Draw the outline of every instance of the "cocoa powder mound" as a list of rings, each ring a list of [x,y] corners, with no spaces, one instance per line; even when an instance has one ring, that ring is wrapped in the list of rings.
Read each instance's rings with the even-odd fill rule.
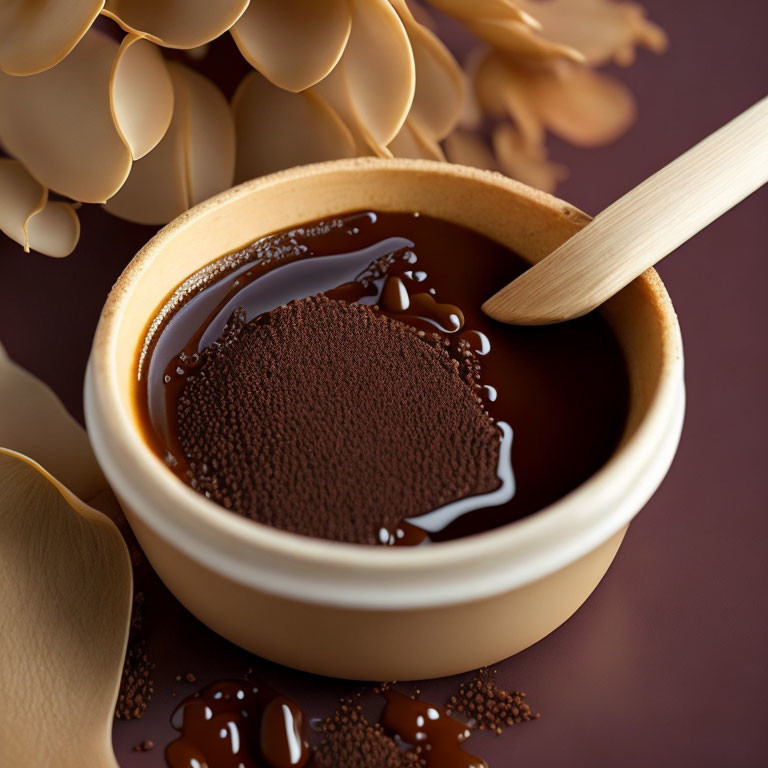
[[[248,323],[236,312],[219,340],[204,351],[200,370],[189,377],[178,403],[178,439],[190,466],[192,487],[226,508],[263,523],[299,534],[348,542],[376,544],[380,528],[394,529],[402,519],[421,515],[463,497],[489,492],[498,487],[499,430],[482,406],[463,365],[450,355],[439,337],[430,338],[370,307],[317,297],[295,301]]]

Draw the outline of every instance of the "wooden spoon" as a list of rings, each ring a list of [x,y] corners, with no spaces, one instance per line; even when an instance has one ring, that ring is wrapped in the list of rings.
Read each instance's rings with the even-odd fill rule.
[[[122,538],[112,521],[81,501],[32,460],[16,452],[0,448],[0,765],[17,768],[52,766],[59,768],[118,768],[111,742],[113,716],[122,670],[130,616],[132,585],[130,558]]]
[[[768,181],[768,101],[766,97],[615,202],[566,242],[486,301],[482,308],[489,316],[503,322],[524,325],[551,324],[578,317],[597,307],[718,217]]]

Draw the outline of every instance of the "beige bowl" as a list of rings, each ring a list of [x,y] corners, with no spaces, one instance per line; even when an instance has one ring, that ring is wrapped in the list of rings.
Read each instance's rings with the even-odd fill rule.
[[[565,621],[591,593],[610,565],[628,525],[661,482],[676,450],[684,413],[682,348],[675,314],[659,276],[651,269],[606,304],[602,310],[616,333],[628,361],[631,385],[630,419],[620,447],[604,467],[575,491],[538,513],[493,531],[425,548],[397,549],[368,547],[305,538],[255,523],[222,510],[177,479],[148,447],[140,431],[134,397],[137,352],[150,320],[169,293],[188,275],[214,259],[265,234],[320,217],[363,208],[393,211],[418,211],[465,225],[498,241],[535,263],[588,222],[588,217],[566,203],[501,176],[453,165],[419,161],[360,159],[304,167],[248,182],[197,206],[168,225],[137,254],[110,294],[97,330],[86,379],[85,402],[88,429],[99,460],[147,556],[167,586],[200,620],[233,642],[271,660],[316,673],[356,679],[413,679],[447,675],[494,663],[531,645]]]

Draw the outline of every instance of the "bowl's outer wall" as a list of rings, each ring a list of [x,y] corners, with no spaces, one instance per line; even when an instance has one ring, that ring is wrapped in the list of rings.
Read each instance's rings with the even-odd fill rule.
[[[410,610],[344,609],[289,600],[247,587],[206,568],[154,533],[123,503],[127,518],[141,546],[163,582],[196,617],[229,640],[266,659],[312,673],[357,680],[409,680],[442,677],[493,664],[532,645],[562,624],[581,606],[605,574],[624,537],[626,527],[584,557],[557,572],[528,585],[488,599],[437,608]]]

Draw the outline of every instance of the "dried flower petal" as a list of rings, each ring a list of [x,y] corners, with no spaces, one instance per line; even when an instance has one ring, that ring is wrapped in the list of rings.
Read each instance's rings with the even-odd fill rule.
[[[166,47],[188,49],[210,42],[232,27],[248,6],[248,0],[187,0],[184,4],[174,0],[107,0],[103,13],[114,20],[129,33],[134,33]]]
[[[525,65],[497,52],[490,52],[479,66],[475,78],[476,94],[484,110],[494,117],[508,116],[513,119],[522,140],[530,147],[543,146],[546,129],[575,145],[589,146],[610,142],[623,133],[635,118],[634,101],[628,89],[614,78],[573,62],[559,61],[536,65]]]
[[[624,65],[630,64],[634,59],[636,46],[640,45],[659,54],[667,48],[667,37],[661,28],[648,20],[642,7],[632,2],[618,2],[611,0],[516,0],[520,6],[541,22],[543,36],[550,40],[575,48],[583,54],[590,65],[601,65],[611,61]]]
[[[164,61],[158,48],[150,42],[134,35],[128,35],[124,39],[116,56],[111,83],[111,102],[116,126],[130,150],[134,160],[141,158],[157,145],[165,133],[170,123],[173,110],[173,87]]]
[[[481,130],[485,117],[477,96],[474,85],[478,68],[487,55],[487,48],[481,45],[472,48],[464,58],[463,73],[465,82],[463,102],[457,125],[468,130]]]
[[[80,235],[80,223],[76,210],[76,205],[66,202],[48,200],[42,209],[31,216],[27,224],[28,239],[30,249],[51,257],[60,258],[70,255],[77,245]]]
[[[0,448],[13,450],[39,463],[61,483],[80,498],[91,499],[104,491],[108,486],[94,456],[85,431],[68,413],[59,399],[48,386],[13,362],[0,345]]]
[[[443,139],[454,127],[459,117],[464,97],[464,79],[462,71],[452,54],[433,32],[417,22],[404,0],[390,0],[404,24],[412,47],[416,73],[416,83],[413,101],[407,120],[418,129],[421,134],[435,140]]]
[[[0,688],[23,701],[23,706],[3,706],[0,710],[0,742],[3,746],[3,764],[9,766],[116,766],[111,744],[113,713],[121,676],[132,602],[132,576],[129,552],[119,532],[110,520],[78,499],[29,458],[0,449],[0,574],[3,626],[0,636]],[[88,734],[73,743],[75,734]]]
[[[628,88],[613,77],[597,72],[582,65],[562,62],[557,66],[539,73],[530,79],[530,97],[538,115],[549,131],[574,144],[584,146],[600,145],[613,141],[626,131],[635,119],[636,110],[634,100]]]
[[[189,191],[190,207],[230,187],[233,183],[235,164],[235,129],[233,116],[229,105],[218,87],[210,80],[177,63],[171,66],[175,92],[181,96],[187,112],[186,152],[187,185]]]
[[[123,218],[140,223],[153,224],[166,223],[193,205],[230,186],[234,175],[235,153],[235,131],[231,110],[220,91],[210,80],[175,62],[167,64],[174,90],[174,108],[170,126],[160,143],[147,155],[135,163],[128,179],[120,191],[104,205],[107,210]]]
[[[33,214],[40,210],[47,202],[47,190],[35,180],[31,176],[20,162],[6,158],[0,158],[0,230],[21,245],[28,251],[29,247],[27,228],[27,223]]]
[[[483,110],[494,118],[511,117],[514,121],[524,140],[531,146],[543,145],[545,138],[545,129],[532,93],[532,80],[540,76],[543,68],[515,62],[512,58],[497,51],[490,51],[478,65],[474,80],[476,96]]]
[[[69,0],[65,3],[55,0],[39,0],[32,2],[25,0],[5,0],[9,3],[0,12],[0,70],[10,75],[32,75],[53,67],[66,57],[85,34],[103,7],[105,0]]]
[[[343,64],[341,63],[334,68],[330,74],[312,88],[311,92],[315,95],[342,120],[349,130],[354,142],[354,156],[366,156],[372,153],[383,158],[392,156],[387,148],[375,142],[362,124],[354,109],[349,91]]]
[[[33,176],[45,186],[68,197],[85,202],[103,202],[121,187],[131,167],[131,155],[114,123],[110,99],[110,80],[119,45],[103,33],[92,28],[66,58],[53,68],[39,74],[21,78],[0,74],[0,139],[8,152],[23,162]]]
[[[25,252],[32,250],[54,257],[68,256],[75,248],[79,239],[80,229],[79,220],[71,203],[48,201],[48,190],[38,183],[18,161],[0,157],[0,230],[24,247]]]
[[[350,33],[352,18],[349,0],[255,0],[230,31],[245,59],[274,84],[286,90],[297,92],[312,86],[326,76],[338,62],[345,48]]]
[[[251,72],[240,84],[232,102],[237,132],[237,158],[235,178],[238,182],[296,165],[355,156],[355,141],[348,128],[328,104],[314,92],[291,93],[276,86],[256,72]]]
[[[445,161],[445,156],[440,146],[436,140],[424,134],[417,125],[408,118],[395,139],[389,144],[389,148],[395,157]]]
[[[455,17],[463,20],[480,17],[512,20],[521,22],[536,27],[538,23],[519,7],[517,0],[473,0],[469,2],[465,0],[429,0],[430,4]]]
[[[508,175],[524,183],[547,192],[552,192],[567,175],[567,171],[564,166],[548,162],[546,149],[542,147],[535,148],[526,143],[520,134],[510,124],[502,124],[493,131],[492,142],[499,168]]]
[[[405,121],[412,104],[415,88],[415,68],[412,50],[406,31],[398,15],[387,0],[352,0],[352,28],[345,52],[339,65],[344,67],[347,87],[355,114],[374,145],[386,146],[397,134]]]
[[[498,165],[491,149],[483,138],[476,133],[464,131],[455,131],[444,140],[445,155],[450,162],[474,167],[485,170],[498,170]]]
[[[573,47],[549,40],[529,25],[519,21],[512,20],[479,17],[466,19],[465,24],[470,31],[496,48],[514,56],[529,59],[567,58],[576,61],[582,61],[584,57],[580,52]]]

